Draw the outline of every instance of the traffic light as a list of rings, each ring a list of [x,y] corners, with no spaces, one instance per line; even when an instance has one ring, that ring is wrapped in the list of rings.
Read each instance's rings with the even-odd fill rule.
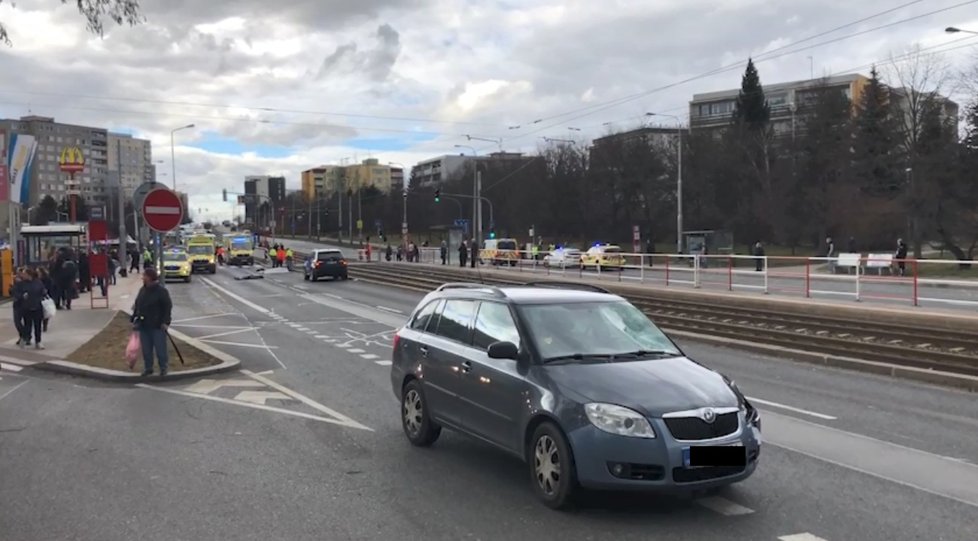
[[[435,192],[434,197],[435,203],[440,202],[440,189],[436,189]]]
[[[489,238],[491,239],[495,239],[496,237],[496,233],[494,227],[491,227],[489,233]]]

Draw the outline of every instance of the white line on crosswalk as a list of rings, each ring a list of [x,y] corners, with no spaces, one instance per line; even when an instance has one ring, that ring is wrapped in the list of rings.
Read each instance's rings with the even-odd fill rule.
[[[807,533],[803,533],[781,536],[777,538],[781,541],[828,541],[822,538],[806,532]]]
[[[754,513],[752,509],[742,506],[722,497],[715,496],[713,497],[708,497],[695,500],[697,504],[725,516],[729,516],[744,515]]]
[[[314,336],[316,337],[314,338],[326,340],[324,339],[329,339],[329,336],[325,335],[320,335],[318,334]]]
[[[373,360],[378,358],[378,356],[374,354],[364,353],[366,354],[360,354],[361,358],[369,360]]]
[[[310,331],[308,330],[311,330],[306,327],[300,325],[293,327],[297,330],[303,332]]]
[[[19,372],[23,369],[20,366],[6,363],[0,363],[0,368],[4,371]]]
[[[375,361],[375,363],[381,366],[390,366],[392,365],[392,361],[388,360],[377,360],[379,361]]]
[[[364,350],[356,348],[351,348],[346,350],[350,353],[359,354],[366,352]]]

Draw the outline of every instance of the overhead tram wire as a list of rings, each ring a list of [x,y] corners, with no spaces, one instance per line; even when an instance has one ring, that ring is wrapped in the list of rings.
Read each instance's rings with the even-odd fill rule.
[[[742,67],[745,61],[739,61],[707,72],[632,95],[599,104],[578,109],[581,114],[559,122],[545,126],[535,130],[513,136],[508,140],[513,140],[537,134],[605,110],[611,109],[654,93],[660,92],[693,81]],[[797,49],[787,51],[771,56],[764,54],[753,57],[755,64],[816,48],[848,39],[871,32],[901,24],[978,2],[978,0],[969,0],[963,2],[861,31],[821,42]],[[780,50],[796,46],[796,42],[777,49]]]
[[[768,51],[761,53],[753,58],[757,59],[765,56],[818,38],[875,18],[883,16],[918,3],[920,3],[924,0],[913,0],[897,6],[862,18],[812,35]],[[556,119],[574,114],[592,108],[601,107],[608,104],[631,100],[634,97],[639,97],[645,95],[644,92],[622,97],[591,105],[533,121],[533,124]],[[712,74],[729,66],[717,68],[705,73]],[[741,61],[735,64],[741,66]]]

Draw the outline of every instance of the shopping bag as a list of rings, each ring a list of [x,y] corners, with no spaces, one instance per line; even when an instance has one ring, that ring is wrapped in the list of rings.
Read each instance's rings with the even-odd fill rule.
[[[138,332],[133,331],[130,336],[125,352],[125,359],[130,370],[133,368],[141,351],[141,347],[140,336]]]
[[[43,315],[44,319],[49,320],[53,319],[56,313],[56,306],[53,300],[49,297],[45,297],[41,302],[43,311]]]

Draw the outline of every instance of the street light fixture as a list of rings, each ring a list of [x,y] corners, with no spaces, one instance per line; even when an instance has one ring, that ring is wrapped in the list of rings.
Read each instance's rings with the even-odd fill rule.
[[[173,190],[176,191],[176,183],[175,160],[175,141],[174,137],[176,132],[187,129],[191,129],[195,127],[195,124],[192,123],[187,125],[171,130],[171,158],[172,174]]]
[[[645,114],[649,117],[656,116],[663,116],[675,119],[677,123],[677,193],[677,253],[682,253],[683,244],[682,240],[683,228],[683,193],[682,188],[683,184],[682,175],[682,148],[683,144],[682,139],[682,121],[678,116],[651,112]]]
[[[560,143],[572,145],[576,145],[576,142],[574,140],[557,138],[543,137],[544,141],[548,143]]]
[[[955,27],[947,27],[945,30],[946,33],[965,33],[978,35],[978,31],[974,31],[963,29],[962,29]]]

